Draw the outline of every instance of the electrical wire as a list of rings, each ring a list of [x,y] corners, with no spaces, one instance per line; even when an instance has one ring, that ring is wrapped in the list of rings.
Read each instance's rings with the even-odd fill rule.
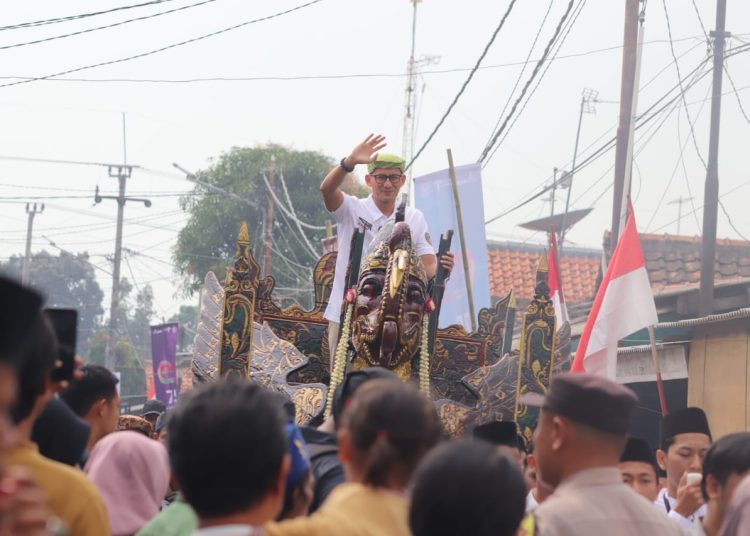
[[[49,82],[100,83],[142,83],[165,84],[183,84],[211,82],[295,81],[318,80],[330,80],[368,78],[400,78],[409,76],[401,71],[392,73],[362,73],[278,76],[238,76],[198,77],[178,79],[128,78],[56,78],[52,75],[47,77],[16,76],[6,75],[0,76],[0,80],[44,81]],[[576,53],[561,55],[549,59],[547,62],[584,57],[596,54],[622,49],[623,45],[617,45]],[[440,69],[420,71],[420,75],[435,75],[468,72],[472,71],[473,67]],[[536,58],[527,62],[521,61],[480,66],[477,71],[520,66],[537,62]],[[699,39],[697,36],[674,39],[674,43]],[[665,39],[644,42],[644,45],[667,43]],[[702,39],[696,46],[703,43]]]
[[[690,141],[689,137],[686,137],[683,143],[680,144],[680,152],[672,172],[665,188],[650,219],[644,228],[646,233],[656,217],[659,213],[659,211],[671,185],[679,167],[682,165],[683,171],[687,179],[687,174],[684,162],[684,152],[687,145]],[[678,140],[682,139],[679,128],[680,116],[682,114],[678,114],[677,118],[678,132]],[[696,121],[700,116],[706,102],[704,102],[696,115]],[[700,229],[700,224],[697,220],[697,214],[696,219],[697,228]],[[688,193],[691,198],[693,193]],[[708,91],[710,93],[710,85]],[[694,205],[692,208],[695,209]]]
[[[515,124],[522,115],[528,104],[536,92],[558,54],[580,15],[587,0],[583,0],[576,9],[577,10],[567,26],[565,33],[556,46],[557,47],[553,55],[546,63],[544,70],[536,81],[535,85],[522,105],[518,113],[514,115],[512,120],[506,129],[503,135],[490,154],[483,163],[482,168],[487,166],[510,133]]]
[[[173,0],[152,0],[150,1],[138,4],[122,6],[102,11],[74,15],[40,20],[21,23],[0,27],[0,31],[18,29],[53,24],[75,20],[82,19],[109,13],[152,5],[168,2]]]
[[[675,97],[642,123],[636,125],[635,129],[637,130],[655,118],[661,116],[661,120],[650,125],[642,135],[647,136],[646,140],[637,147],[634,152],[634,157],[637,157],[645,148],[665,124],[674,111],[678,109],[680,102],[680,95]],[[614,162],[599,178],[573,201],[573,206],[599,183],[603,180],[614,167]],[[693,78],[688,84],[688,89],[692,88],[701,79],[711,71],[709,70],[698,71],[693,73]],[[592,204],[596,204],[613,186],[611,182],[606,185],[604,190],[595,198]]]
[[[730,216],[721,199],[718,200],[719,205],[723,212],[730,226],[742,239],[746,241],[750,241],[747,237],[743,235],[735,225],[732,220]]]
[[[743,105],[741,100],[737,89],[729,71],[726,65],[724,65],[724,71],[729,81],[732,88],[732,92],[735,96],[739,107],[742,114],[746,122],[750,123],[750,118],[747,113]]]
[[[693,122],[691,118],[685,97],[685,92],[682,83],[682,79],[680,71],[679,62],[675,53],[672,38],[671,24],[669,15],[666,4],[666,0],[662,0],[670,44],[670,49],[677,75],[678,80],[680,87],[680,92],[688,122],[691,126]],[[706,167],[706,163],[699,149],[693,128],[691,128],[691,135],[696,152],[704,167]]]
[[[273,191],[265,174],[262,175],[264,182],[275,204],[291,219],[303,227],[315,230],[326,230],[327,226],[316,225],[310,224],[297,218],[287,191],[286,185],[283,179],[283,174],[280,170],[280,176],[282,184],[289,205],[289,209],[281,202]]]
[[[498,25],[492,35],[463,84],[443,115],[426,140],[406,167],[405,170],[410,168],[411,166],[421,154],[431,141],[457,103],[463,93],[475,74],[496,38],[500,31],[503,27],[515,4],[516,0],[511,0]]]
[[[684,214],[681,216],[674,220],[669,222],[654,230],[653,233],[656,233],[678,222],[683,218],[690,216],[690,214]],[[718,197],[721,199],[729,195],[746,186],[750,185],[750,180],[749,180],[731,189]],[[697,211],[703,209],[705,205],[702,205],[695,210]]]
[[[655,102],[645,111],[641,115],[636,118],[636,130],[649,123],[649,122],[674,103],[679,96],[674,97],[654,113],[651,112],[678,87],[674,86]],[[598,159],[606,154],[615,147],[616,139],[616,135],[608,140],[592,153],[581,161],[572,172],[577,174],[583,169]],[[539,191],[514,205],[495,216],[485,221],[485,225],[489,224],[523,207],[543,195],[552,188],[552,184],[547,184]],[[696,77],[696,72],[706,64],[705,58],[688,76]],[[590,191],[591,187],[577,198],[573,203],[574,204],[584,195]],[[611,128],[598,138],[599,139],[612,130]],[[541,183],[543,185],[549,182],[549,177]],[[591,186],[595,186],[599,181],[603,179],[604,175]],[[695,79],[691,83],[698,83]],[[750,48],[747,44],[743,46]],[[650,117],[645,115],[651,113]],[[705,73],[700,76],[701,79]],[[589,147],[595,143],[595,140]]]
[[[155,49],[125,57],[96,63],[66,70],[39,77],[34,77],[27,79],[23,79],[0,85],[0,88],[14,86],[61,76],[95,68],[121,63],[153,55],[168,50],[199,41],[256,23],[269,20],[280,17],[305,8],[312,5],[322,2],[324,0],[312,0],[308,2],[289,9],[266,16],[247,21],[212,32]]]
[[[481,164],[485,159],[499,137],[502,134],[521,101],[525,96],[531,84],[536,77],[545,61],[553,45],[557,39],[567,18],[571,11],[575,0],[569,0],[565,11],[558,24],[552,37],[548,42],[542,56],[536,64],[529,78],[521,91],[521,93],[515,101],[510,111],[497,131],[491,139],[490,143],[485,146],[478,160]]]
[[[510,92],[496,123],[493,128],[487,143],[489,143],[495,131],[498,127],[508,107],[512,101],[512,98],[522,79],[526,69],[526,67],[530,62],[530,58],[535,48],[555,0],[550,0],[547,9],[539,26],[531,46],[514,85]]]
[[[209,3],[215,2],[217,0],[202,0],[199,2],[183,6],[169,10],[153,14],[143,16],[96,27],[86,29],[64,34],[23,42],[0,46],[0,50],[10,49],[44,43],[85,34],[101,30],[122,26],[134,22],[138,22],[181,11],[200,6]]]
[[[315,257],[317,257],[318,253],[309,241],[302,228],[301,223],[296,217],[292,207],[291,212],[280,202],[272,188],[264,172],[262,178],[274,202],[288,218],[295,222],[298,230],[303,240],[303,244],[307,247],[308,251]]]

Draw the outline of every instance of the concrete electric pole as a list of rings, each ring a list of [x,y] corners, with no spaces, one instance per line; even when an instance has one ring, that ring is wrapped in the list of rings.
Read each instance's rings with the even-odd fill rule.
[[[699,298],[699,312],[702,317],[711,314],[714,308],[714,272],[719,192],[718,163],[722,83],[723,77],[725,40],[730,34],[725,32],[726,10],[726,0],[717,0],[716,23],[716,30],[710,34],[714,37],[713,50],[713,81],[708,163],[704,194],[704,205],[702,235],[701,272]]]
[[[32,240],[33,222],[36,214],[40,214],[44,211],[45,205],[34,203],[33,204],[27,203],[26,206],[26,212],[28,216],[28,220],[26,242],[25,255],[22,270],[22,284],[27,285],[29,281],[31,257],[31,248]]]
[[[120,282],[120,268],[122,252],[122,236],[125,202],[130,201],[143,202],[146,207],[151,207],[151,201],[143,198],[132,198],[126,197],[126,182],[132,173],[133,165],[110,165],[108,169],[110,177],[117,178],[119,187],[117,196],[100,196],[98,185],[95,192],[95,203],[101,203],[103,199],[117,200],[117,219],[113,265],[113,279],[108,333],[105,358],[105,366],[114,371],[114,362],[119,302]]]

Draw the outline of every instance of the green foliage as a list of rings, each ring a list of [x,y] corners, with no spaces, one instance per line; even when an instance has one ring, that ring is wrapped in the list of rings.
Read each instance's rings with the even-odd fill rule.
[[[178,342],[178,352],[188,352],[192,351],[194,337],[196,333],[198,309],[197,306],[181,305],[178,313],[171,317],[167,322],[176,322],[179,324],[180,334]]]
[[[182,208],[190,213],[190,218],[179,234],[173,260],[183,279],[186,293],[190,294],[200,288],[207,271],[213,270],[221,281],[234,260],[236,239],[241,221],[248,221],[253,255],[262,266],[263,246],[263,225],[268,196],[268,190],[262,177],[274,156],[278,168],[282,172],[293,207],[299,219],[310,224],[323,225],[331,218],[323,206],[319,190],[320,183],[335,161],[319,152],[293,150],[274,143],[264,146],[249,148],[233,148],[213,161],[210,167],[197,173],[200,180],[236,194],[254,205],[250,206],[225,195],[214,194],[197,185],[195,192],[203,195],[190,195],[181,199]],[[275,207],[275,221],[272,234],[272,274],[280,291],[276,293],[309,305],[312,289],[311,274],[321,252],[320,243],[326,231],[303,230],[316,252],[314,256],[305,245],[298,228]],[[345,189],[356,195],[363,195],[367,192],[363,186],[350,180]],[[288,205],[281,181],[277,180],[274,189],[276,196],[284,205]]]
[[[88,349],[90,339],[95,332],[103,314],[102,302],[104,295],[95,277],[94,268],[87,253],[72,254],[61,252],[57,257],[45,251],[32,255],[29,274],[30,285],[46,295],[46,306],[60,308],[75,308],[78,312],[78,351],[83,354]],[[20,279],[23,262],[23,255],[11,256],[7,263],[0,265],[0,270],[15,278]]]

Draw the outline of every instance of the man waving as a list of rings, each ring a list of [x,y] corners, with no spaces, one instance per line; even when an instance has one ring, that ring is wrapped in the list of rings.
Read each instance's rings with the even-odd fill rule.
[[[398,156],[379,152],[386,145],[384,136],[370,134],[366,139],[355,147],[348,156],[342,158],[339,165],[331,170],[319,186],[326,209],[331,213],[337,224],[338,252],[331,295],[324,316],[329,322],[329,348],[332,361],[338,339],[341,308],[343,299],[345,279],[350,250],[350,240],[353,232],[360,227],[365,230],[364,247],[368,246],[376,233],[390,221],[394,220],[399,192],[406,182],[404,159]],[[433,278],[437,269],[437,262],[424,215],[416,208],[406,207],[405,222],[409,225],[416,252],[420,257],[428,277]],[[340,188],[347,174],[353,172],[357,164],[366,164],[368,173],[364,176],[371,193],[367,198],[361,199],[345,194]],[[449,272],[453,267],[454,261],[453,254],[449,252],[441,260],[441,265]]]

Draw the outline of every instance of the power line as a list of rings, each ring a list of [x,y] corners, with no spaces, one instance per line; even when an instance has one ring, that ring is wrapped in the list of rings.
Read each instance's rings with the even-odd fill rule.
[[[727,220],[730,226],[743,240],[748,241],[748,238],[743,235],[735,225],[732,220],[729,214],[722,201],[719,198],[719,205]]]
[[[117,59],[105,61],[80,67],[69,69],[62,71],[39,77],[35,77],[28,79],[23,79],[0,85],[0,88],[5,87],[9,87],[29,83],[33,81],[42,80],[109,65],[117,64],[153,55],[168,50],[199,41],[256,23],[280,17],[287,14],[297,11],[309,6],[322,2],[324,0],[311,0],[311,1],[283,11],[270,15],[244,22],[231,26],[206,34],[148,51]]]
[[[278,76],[238,76],[198,77],[179,79],[121,78],[55,78],[56,74],[43,77],[15,76],[0,76],[0,80],[10,80],[60,82],[87,83],[142,83],[165,84],[184,84],[210,82],[296,81],[315,80],[330,80],[368,78],[401,78],[408,75],[402,72],[392,73],[360,73],[338,74],[302,75]],[[600,48],[582,52],[556,56],[555,58],[550,58],[547,62],[584,57],[605,52],[609,52],[621,49],[622,45]],[[485,70],[521,66],[537,62],[538,58],[527,61],[520,61],[480,66],[477,70]],[[472,66],[463,68],[440,69],[420,71],[420,75],[435,75],[468,72],[473,71]],[[643,45],[668,43],[667,40],[645,41]],[[674,40],[676,42],[696,40],[698,36],[693,36]],[[733,34],[733,37],[747,34]]]
[[[664,94],[636,119],[636,130],[644,126],[672,105],[680,96],[675,96],[660,108],[651,114],[651,112],[679,86],[676,85]],[[616,138],[612,137],[587,157],[580,162],[572,172],[577,173],[592,163],[605,154],[614,147]],[[491,223],[521,208],[544,194],[553,187],[550,185],[546,185],[539,191],[499,214],[485,221],[485,225]],[[699,69],[703,68],[709,58],[704,58],[699,65],[694,68],[688,76],[694,77],[687,87],[690,87],[704,77],[709,72],[698,73]],[[735,55],[750,49],[750,45],[744,45],[734,49],[726,56]],[[575,203],[605,176],[602,176],[588,189],[579,196],[574,202]],[[548,183],[547,179],[541,184]],[[650,112],[651,116],[647,116]]]
[[[29,162],[50,163],[80,165],[107,167],[116,166],[120,164],[115,164],[87,161],[77,161],[69,160],[53,159],[30,157],[24,157],[4,155],[0,155],[0,160],[8,160]],[[141,167],[137,165],[129,165],[128,167],[135,169],[141,169]]]
[[[558,24],[552,37],[548,42],[542,56],[536,64],[530,76],[508,114],[500,127],[490,141],[485,147],[477,161],[483,162],[499,137],[502,134],[521,101],[525,96],[528,89],[538,73],[547,57],[553,45],[560,34],[562,27],[571,11],[575,0],[569,0],[568,4],[565,11]]]
[[[0,27],[0,31],[40,26],[81,19],[119,11],[142,7],[168,2],[173,0],[152,0],[150,1],[138,4],[122,6],[102,11],[74,15],[40,20],[21,23]]]
[[[530,61],[530,57],[534,50],[548,17],[555,0],[550,0],[546,11],[537,31],[525,61],[513,87],[510,92],[499,117],[491,132],[489,139],[487,141],[488,144],[492,137],[492,135],[498,127],[506,111],[512,100],[512,98],[521,81],[527,65]]]
[[[38,44],[85,34],[105,29],[113,28],[131,23],[154,18],[164,15],[181,11],[216,1],[217,0],[203,0],[199,2],[175,8],[165,11],[113,23],[69,33],[23,42],[0,46],[0,50],[16,48]]]
[[[684,151],[687,145],[690,141],[689,137],[686,137],[684,142],[680,144],[680,151],[678,159],[674,167],[669,180],[660,198],[656,208],[645,228],[647,230],[648,230],[656,217],[666,196],[681,163],[686,177],[686,173],[684,161]],[[703,102],[696,116],[696,122],[704,107],[705,101]],[[679,128],[680,114],[678,114],[678,141],[683,137],[680,134]],[[700,229],[700,223],[696,220],[698,229]],[[692,197],[692,193],[690,191],[688,196]],[[695,209],[694,203],[691,208]],[[708,90],[710,93],[710,85]]]
[[[491,153],[485,160],[482,167],[486,167],[505,140],[516,123],[521,116],[539,87],[546,74],[551,67],[553,63],[581,13],[587,0],[583,0],[576,9],[577,11],[567,27],[563,36],[560,40],[554,53],[547,61],[543,71],[537,80],[535,85],[522,105],[520,110],[513,118],[501,138],[495,146]]]
[[[670,50],[674,63],[680,88],[680,92],[688,122],[688,123],[692,125],[692,119],[691,119],[685,98],[685,92],[682,84],[682,80],[680,72],[679,63],[676,57],[672,40],[671,24],[669,15],[666,4],[666,0],[662,0],[662,4],[664,10],[667,27],[670,44]],[[705,169],[706,163],[700,152],[695,135],[694,130],[691,125],[691,132],[692,140],[696,151]]]
[[[456,104],[475,74],[496,38],[498,34],[504,25],[515,4],[516,0],[510,0],[508,7],[492,35],[472,69],[448,108],[426,140],[406,167],[407,170],[421,154],[433,138],[444,122]]]
[[[750,184],[750,179],[732,189],[719,196],[720,199],[725,197]],[[658,228],[653,231],[655,233],[660,231],[678,222],[682,218],[678,218]],[[703,205],[694,210],[697,211],[703,209]],[[682,217],[683,219],[691,214],[683,214]]]
[[[726,65],[724,65],[724,70],[726,74],[732,88],[731,92],[735,95],[738,105],[743,116],[746,122],[750,123],[750,118],[747,113],[743,105],[739,95],[738,91],[728,69]],[[747,89],[747,86],[744,88],[742,89]]]

